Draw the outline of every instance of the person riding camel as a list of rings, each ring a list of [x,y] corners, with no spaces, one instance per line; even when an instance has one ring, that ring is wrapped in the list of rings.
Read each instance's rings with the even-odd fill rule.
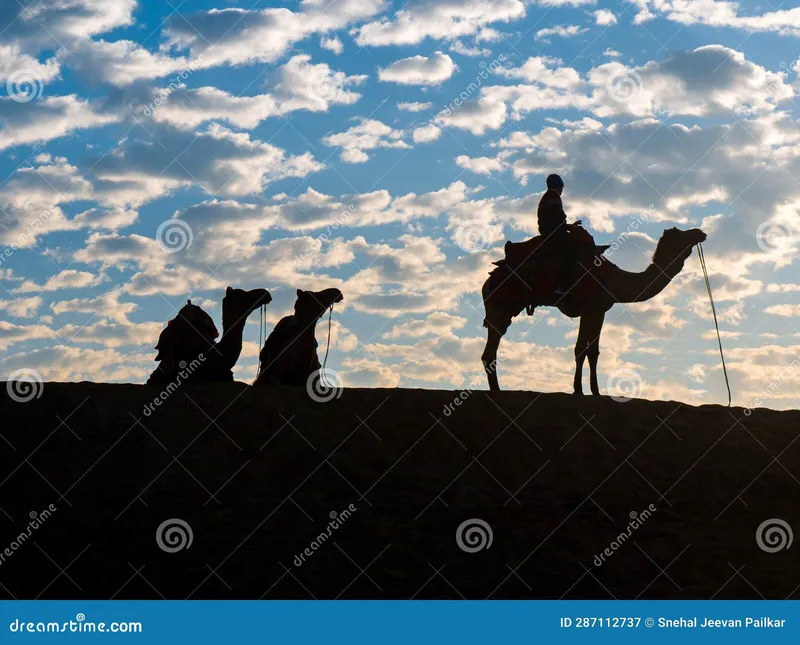
[[[547,189],[539,203],[537,211],[538,228],[546,247],[563,256],[560,267],[558,284],[554,293],[558,295],[564,295],[570,287],[573,276],[573,266],[576,260],[574,246],[571,242],[569,232],[572,225],[568,224],[561,198],[564,186],[562,178],[556,174],[552,174],[547,177],[546,182]],[[579,220],[574,224],[580,224]]]

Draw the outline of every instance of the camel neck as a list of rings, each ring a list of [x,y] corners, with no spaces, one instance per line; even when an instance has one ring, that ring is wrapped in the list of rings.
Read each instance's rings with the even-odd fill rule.
[[[655,297],[670,283],[674,276],[670,270],[669,274],[652,262],[643,272],[634,273],[619,269],[615,274],[613,280],[609,281],[608,287],[615,301],[619,303],[629,303],[646,301]]]
[[[243,338],[243,332],[246,322],[247,316],[243,315],[232,324],[226,325],[223,320],[223,334],[216,346],[222,358],[231,368],[235,365],[239,358],[242,350]]]

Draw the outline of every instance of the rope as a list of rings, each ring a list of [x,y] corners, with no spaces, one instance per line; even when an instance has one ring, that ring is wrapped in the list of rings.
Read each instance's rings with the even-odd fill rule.
[[[705,282],[711,306],[713,318],[717,335],[719,348],[728,396],[728,405],[730,408],[732,402],[731,391],[721,341],[721,337],[711,288],[703,252],[702,244],[698,244],[698,254],[700,262],[704,275]]]
[[[332,315],[334,305],[332,304],[329,309],[328,333],[326,351],[323,363],[320,372],[321,382],[327,382],[325,375],[325,370],[329,352],[331,335]]]

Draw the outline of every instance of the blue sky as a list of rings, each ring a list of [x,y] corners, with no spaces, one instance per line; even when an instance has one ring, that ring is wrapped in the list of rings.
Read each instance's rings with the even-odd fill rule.
[[[336,311],[330,363],[347,385],[458,388],[483,383],[479,357],[484,340],[480,287],[506,239],[523,239],[535,233],[535,208],[546,174],[557,171],[566,179],[565,208],[570,219],[581,218],[599,242],[620,241],[611,260],[628,270],[643,271],[664,228],[702,226],[709,235],[706,251],[737,404],[796,408],[800,281],[795,264],[800,182],[797,67],[800,9],[764,3],[668,0],[604,1],[426,0],[404,3],[364,0],[290,2],[35,0],[0,7],[0,245],[0,374],[33,369],[46,380],[144,381],[153,367],[157,334],[188,297],[202,304],[218,323],[224,286],[269,288],[274,299],[268,309],[270,325],[291,311],[295,288],[340,287],[346,300]],[[698,261],[691,257],[682,273],[655,301],[611,310],[601,342],[601,390],[634,378],[639,396],[717,403],[727,400]],[[576,323],[553,311],[539,310],[533,318],[516,318],[502,346],[501,386],[563,392],[570,388]],[[252,315],[236,377],[253,380],[258,350],[258,315]],[[172,254],[157,239],[160,224],[176,218],[191,232],[191,244]]]

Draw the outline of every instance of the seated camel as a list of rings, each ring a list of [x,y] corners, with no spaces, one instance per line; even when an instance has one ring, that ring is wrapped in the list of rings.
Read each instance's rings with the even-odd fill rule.
[[[305,386],[310,376],[320,370],[321,366],[317,353],[317,343],[315,335],[316,324],[325,312],[335,304],[344,300],[340,289],[330,288],[317,292],[297,290],[297,297],[294,307],[294,314],[281,319],[269,336],[260,354],[259,374],[253,385],[278,385]]]
[[[268,304],[271,300],[269,292],[264,289],[244,290],[227,287],[222,303],[222,320],[223,332],[219,342],[214,342],[219,333],[210,316],[198,306],[189,301],[169,323],[159,337],[156,360],[161,362],[148,379],[147,384],[166,384],[176,382],[233,382],[232,369],[241,355],[243,330],[248,316],[260,306]]]

